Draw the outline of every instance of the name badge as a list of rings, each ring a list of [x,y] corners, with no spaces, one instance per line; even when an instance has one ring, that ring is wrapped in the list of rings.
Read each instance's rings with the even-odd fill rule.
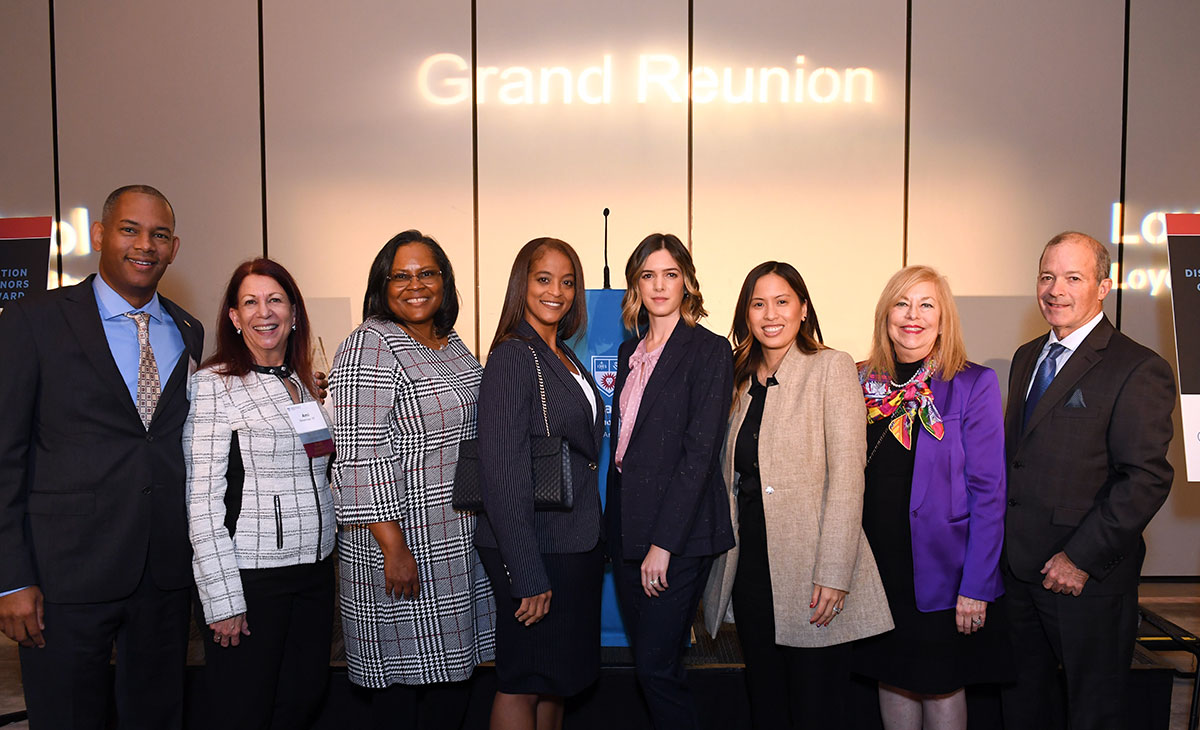
[[[307,454],[311,458],[331,454],[335,449],[332,437],[319,405],[313,401],[287,406],[287,411],[292,425],[301,440]]]

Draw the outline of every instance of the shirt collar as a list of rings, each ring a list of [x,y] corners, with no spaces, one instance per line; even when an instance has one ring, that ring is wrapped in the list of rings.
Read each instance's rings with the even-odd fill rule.
[[[160,323],[163,322],[162,311],[160,300],[156,292],[145,306],[138,308],[134,307],[104,281],[102,275],[98,274],[93,278],[93,287],[97,302],[99,313],[102,320],[110,320],[122,316],[128,312],[144,311],[154,320]]]
[[[1089,321],[1062,339],[1060,341],[1052,329],[1046,344],[1044,350],[1048,349],[1051,344],[1059,343],[1069,351],[1074,352],[1099,323],[1104,316],[1103,310]]]

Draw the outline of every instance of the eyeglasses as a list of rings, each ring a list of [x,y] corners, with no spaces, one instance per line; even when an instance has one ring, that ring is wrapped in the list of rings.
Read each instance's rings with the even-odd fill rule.
[[[390,284],[402,287],[406,287],[411,284],[414,278],[421,284],[427,284],[431,283],[436,279],[442,276],[442,271],[432,269],[428,269],[417,272],[415,276],[406,271],[394,272],[390,274],[386,277],[386,281]]]

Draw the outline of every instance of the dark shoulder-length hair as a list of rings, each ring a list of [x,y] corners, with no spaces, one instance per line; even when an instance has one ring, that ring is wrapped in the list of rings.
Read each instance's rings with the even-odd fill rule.
[[[672,234],[654,233],[643,239],[630,255],[625,268],[626,289],[622,302],[622,319],[627,329],[641,333],[648,324],[649,316],[642,302],[638,282],[649,256],[659,250],[666,250],[678,265],[682,273],[685,289],[684,299],[681,306],[681,317],[688,326],[694,327],[707,313],[703,306],[703,300],[691,255],[679,238]]]
[[[226,288],[217,318],[215,352],[203,363],[204,367],[212,366],[220,374],[232,376],[243,376],[249,373],[254,361],[242,335],[238,333],[229,315],[229,311],[238,309],[238,296],[241,284],[249,275],[259,275],[271,278],[281,287],[293,308],[296,328],[289,334],[285,362],[297,375],[305,387],[315,399],[317,390],[313,373],[311,347],[311,327],[302,295],[294,279],[282,265],[270,259],[261,257],[241,263],[234,271]]]
[[[434,330],[438,337],[448,337],[456,322],[459,311],[459,298],[451,263],[441,246],[432,238],[415,229],[410,229],[394,236],[382,247],[371,264],[364,299],[362,315],[364,320],[373,317],[403,324],[390,308],[388,300],[388,280],[397,250],[402,246],[413,243],[420,243],[429,248],[442,275],[443,288],[441,304],[433,317]]]
[[[806,285],[801,275],[792,265],[785,262],[767,261],[753,268],[746,276],[736,304],[730,336],[734,346],[734,390],[735,396],[743,384],[747,382],[761,364],[763,357],[761,345],[750,331],[748,320],[749,306],[757,280],[771,273],[780,276],[794,292],[802,305],[807,305],[807,313],[799,328],[796,339],[796,345],[802,352],[813,353],[825,347],[815,308]]]
[[[575,250],[565,242],[556,238],[542,237],[531,240],[520,249],[512,265],[500,317],[495,336],[489,348],[489,353],[502,342],[509,339],[523,339],[515,331],[525,317],[525,304],[528,287],[528,278],[534,264],[545,250],[556,250],[568,257],[573,267],[575,295],[572,305],[559,322],[557,332],[559,339],[566,340],[586,329],[587,311],[583,267]]]

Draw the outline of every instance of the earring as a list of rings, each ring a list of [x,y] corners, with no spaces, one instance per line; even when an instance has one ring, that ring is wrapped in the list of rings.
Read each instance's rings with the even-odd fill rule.
[[[239,336],[242,335],[242,329],[240,328],[236,328],[236,332]]]
[[[291,330],[294,331],[296,330],[296,325],[294,322],[292,326],[291,325]]]

